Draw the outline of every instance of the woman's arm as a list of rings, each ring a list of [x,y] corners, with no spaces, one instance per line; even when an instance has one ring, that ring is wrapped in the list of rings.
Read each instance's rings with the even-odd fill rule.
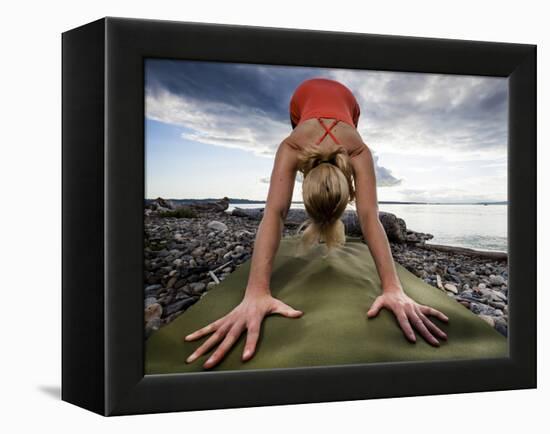
[[[284,225],[291,203],[297,168],[296,153],[283,142],[279,147],[277,151],[271,176],[269,189],[263,216],[258,228],[251,262],[251,266],[246,291],[246,295],[270,293],[270,282],[273,260],[278,249]]]
[[[272,314],[278,314],[291,318],[296,318],[302,315],[301,311],[296,310],[271,296],[270,280],[274,257],[278,249],[284,224],[291,202],[296,173],[296,153],[283,142],[277,151],[271,176],[269,190],[263,217],[259,225],[255,240],[248,282],[243,299],[240,304],[225,316],[185,337],[189,341],[193,341],[211,333],[213,334],[186,360],[189,364],[218,344],[217,348],[204,364],[204,368],[212,368],[220,362],[229,350],[237,341],[243,331],[247,329],[247,337],[242,357],[243,361],[249,360],[254,354],[259,337],[261,324],[265,316]]]
[[[435,335],[443,339],[447,338],[446,334],[435,325],[427,316],[433,315],[443,321],[449,321],[445,315],[431,307],[420,305],[406,295],[402,287],[397,274],[390,247],[385,231],[379,219],[379,215],[374,164],[371,152],[367,146],[363,151],[351,159],[354,172],[356,195],[356,209],[361,229],[374,260],[379,274],[382,288],[382,295],[375,300],[368,312],[368,318],[375,317],[381,309],[385,307],[393,312],[406,337],[413,342],[417,341],[412,326],[432,345],[440,345]]]

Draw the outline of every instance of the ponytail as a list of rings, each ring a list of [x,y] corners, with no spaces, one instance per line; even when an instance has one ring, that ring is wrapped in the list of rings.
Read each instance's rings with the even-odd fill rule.
[[[297,235],[305,227],[300,240],[299,251],[304,252],[317,243],[324,242],[329,250],[344,244],[346,238],[344,225],[341,219],[348,203],[355,199],[355,192],[352,177],[352,168],[347,155],[343,147],[335,145],[329,148],[313,148],[305,149],[299,156],[299,170],[303,173],[302,192],[304,204],[308,217],[297,229]]]
[[[306,252],[318,242],[324,242],[329,250],[341,246],[345,244],[345,227],[342,221],[338,219],[334,222],[329,224],[317,223],[310,219],[305,220],[297,230],[298,234],[305,225],[306,227],[300,239],[299,251],[302,253]]]

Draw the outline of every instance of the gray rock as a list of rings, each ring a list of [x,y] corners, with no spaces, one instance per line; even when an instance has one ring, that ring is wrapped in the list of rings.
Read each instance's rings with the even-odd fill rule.
[[[228,226],[223,223],[215,220],[211,221],[207,224],[207,228],[222,232],[228,230]]]
[[[185,279],[179,279],[174,285],[174,289],[178,290],[184,286],[187,282],[187,280]]]
[[[498,286],[506,284],[506,280],[500,275],[493,275],[493,274],[489,276],[489,280],[492,285],[498,285]]]
[[[145,308],[153,304],[157,303],[157,299],[154,297],[147,297],[145,300]]]
[[[158,284],[152,284],[154,285],[149,285],[145,287],[145,291],[148,292],[152,291],[156,291],[162,288],[162,285]]]
[[[439,274],[436,274],[436,282],[437,286],[439,289],[443,289],[443,287],[441,277]]]
[[[156,318],[160,318],[163,314],[163,310],[162,306],[158,303],[148,305],[145,309],[144,314],[144,319],[146,323],[151,321]]]
[[[486,306],[480,303],[474,302],[470,302],[470,310],[474,313],[479,315],[480,314],[484,314],[488,311],[487,310]]]
[[[246,230],[240,230],[235,233],[235,236],[241,238],[239,237],[247,236],[245,237],[250,237],[254,236],[254,233],[250,231]]]
[[[169,316],[177,312],[184,310],[190,306],[195,303],[196,299],[194,298],[186,298],[171,304],[167,306],[166,307],[164,315]]]
[[[192,256],[196,258],[196,257],[201,256],[205,253],[206,250],[205,247],[200,246],[196,248],[191,252]]]
[[[480,313],[479,317],[486,322],[492,327],[496,326],[495,325],[495,321],[493,317],[487,315],[481,314]]]
[[[501,334],[506,337],[507,337],[507,324],[505,319],[501,317],[499,318],[497,318],[495,322],[495,329]]]
[[[455,294],[458,294],[458,290],[456,286],[453,284],[447,283],[444,285],[444,289]]]
[[[489,304],[496,309],[504,310],[506,306],[506,304],[502,302],[497,302],[491,301]]]
[[[206,288],[206,284],[203,282],[194,282],[196,283],[192,283],[189,285],[191,290],[196,293],[200,293],[204,291]]]
[[[223,255],[223,259],[226,260],[230,258],[231,258],[233,253],[230,251],[228,252]]]

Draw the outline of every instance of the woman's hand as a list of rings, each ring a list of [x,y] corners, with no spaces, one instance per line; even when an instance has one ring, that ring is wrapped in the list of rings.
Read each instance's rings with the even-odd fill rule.
[[[300,311],[296,310],[279,300],[266,293],[261,295],[246,295],[238,306],[225,316],[210,324],[186,336],[185,341],[194,341],[208,334],[213,333],[208,339],[187,358],[186,362],[190,363],[207,352],[213,347],[219,343],[217,348],[204,364],[203,368],[210,369],[220,362],[232,346],[236,343],[243,331],[247,330],[246,342],[242,357],[242,361],[247,361],[253,356],[260,333],[261,324],[265,316],[272,314],[278,314],[290,318],[297,318],[304,314]]]
[[[434,308],[417,303],[405,294],[402,289],[386,291],[375,300],[367,313],[368,318],[374,318],[383,307],[392,311],[405,335],[411,342],[416,342],[416,337],[412,326],[432,345],[439,346],[439,342],[435,336],[446,340],[448,336],[427,317],[433,316],[447,323],[448,317]]]

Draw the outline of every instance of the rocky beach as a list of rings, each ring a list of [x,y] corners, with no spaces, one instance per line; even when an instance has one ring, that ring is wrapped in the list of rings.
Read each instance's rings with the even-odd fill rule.
[[[263,210],[235,208],[232,212],[227,212],[229,198],[208,202],[201,201],[182,205],[159,198],[145,203],[145,289],[145,333],[146,337],[184,312],[210,289],[222,281],[241,264],[251,258],[254,241]],[[506,254],[426,244],[432,235],[409,230],[402,219],[390,213],[380,213],[380,219],[389,238],[394,260],[427,283],[439,289],[487,322],[503,335],[507,337],[508,311],[508,271]],[[285,223],[283,236],[293,235],[298,224],[304,220],[304,211],[291,209]],[[361,236],[355,212],[347,211],[343,218],[348,235]]]

